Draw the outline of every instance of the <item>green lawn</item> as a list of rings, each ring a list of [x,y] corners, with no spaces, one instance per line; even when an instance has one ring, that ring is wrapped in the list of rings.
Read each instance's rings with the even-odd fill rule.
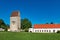
[[[0,32],[0,40],[60,40],[60,34],[58,33],[59,34],[55,33],[32,33],[20,32]]]

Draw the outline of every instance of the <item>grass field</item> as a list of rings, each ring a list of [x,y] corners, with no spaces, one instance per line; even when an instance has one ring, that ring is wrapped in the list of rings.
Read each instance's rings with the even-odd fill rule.
[[[0,32],[0,40],[60,40],[60,34],[58,33],[59,34],[55,33],[33,33],[21,32]]]

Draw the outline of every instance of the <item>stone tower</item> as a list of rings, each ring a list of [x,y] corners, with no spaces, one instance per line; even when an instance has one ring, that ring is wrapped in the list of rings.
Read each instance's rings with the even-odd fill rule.
[[[20,15],[20,12],[18,11],[13,11],[10,17],[10,31],[17,32],[19,32],[21,27]]]

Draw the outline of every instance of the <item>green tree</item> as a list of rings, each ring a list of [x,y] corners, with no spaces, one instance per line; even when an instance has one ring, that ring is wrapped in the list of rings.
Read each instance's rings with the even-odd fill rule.
[[[45,24],[50,24],[48,22]]]
[[[54,24],[52,21],[50,24]]]
[[[7,31],[10,26],[8,23],[5,28],[5,31]]]
[[[0,19],[0,28],[5,28],[6,25],[2,19]]]
[[[4,23],[4,20],[0,19],[0,28],[2,28],[6,30],[7,29],[7,25]]]
[[[27,29],[32,27],[32,25],[31,21],[30,21],[26,18],[25,18],[21,20],[21,28],[23,29]]]

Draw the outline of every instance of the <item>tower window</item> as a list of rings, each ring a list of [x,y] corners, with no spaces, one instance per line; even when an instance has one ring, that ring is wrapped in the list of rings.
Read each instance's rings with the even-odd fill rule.
[[[12,21],[13,26],[15,23],[15,21]]]

